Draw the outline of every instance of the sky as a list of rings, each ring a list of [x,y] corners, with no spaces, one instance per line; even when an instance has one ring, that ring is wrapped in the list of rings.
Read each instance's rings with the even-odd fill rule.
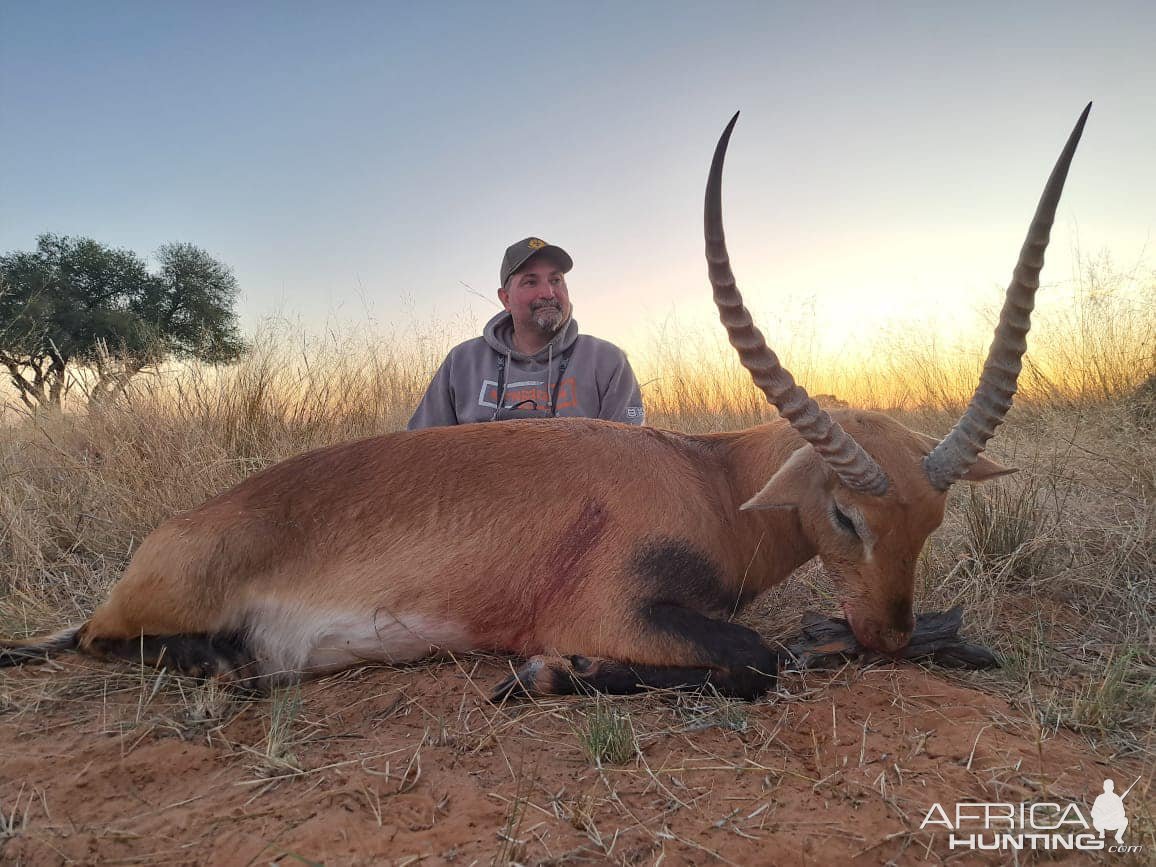
[[[247,331],[274,315],[309,331],[363,325],[402,335],[441,330],[463,340],[497,310],[498,267],[506,245],[533,234],[566,248],[576,263],[567,281],[581,328],[639,352],[669,324],[718,329],[702,259],[702,193],[714,143],[733,111],[742,109],[725,170],[724,211],[732,260],[746,301],[771,338],[806,310],[821,343],[837,349],[902,319],[948,339],[971,333],[977,311],[1000,298],[1047,174],[1082,107],[1096,102],[1060,208],[1039,304],[1062,304],[1081,258],[1108,252],[1121,266],[1149,265],[1156,215],[1156,3],[661,2],[407,3],[0,2],[0,251],[32,248],[40,232],[87,236],[146,255],[168,241],[196,243],[232,267],[242,288],[238,312]]]

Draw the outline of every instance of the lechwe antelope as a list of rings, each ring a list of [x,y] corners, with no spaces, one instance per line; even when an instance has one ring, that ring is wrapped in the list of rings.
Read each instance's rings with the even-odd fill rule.
[[[1050,226],[1090,106],[1083,112],[1051,174],[1021,252],[979,386],[962,419],[941,443],[876,412],[822,410],[781,366],[744,309],[729,263],[721,219],[721,172],[735,115],[717,144],[707,186],[705,228],[710,280],[723,323],[746,368],[782,415],[779,420],[744,431],[695,436],[593,420],[515,421],[397,433],[320,449],[272,466],[190,512],[174,516],[145,539],[109,598],[86,623],[42,639],[0,642],[0,659],[9,666],[62,650],[145,661],[188,673],[263,683],[282,677],[327,672],[371,661],[400,662],[446,651],[492,650],[527,658],[515,674],[496,687],[496,698],[516,692],[563,693],[588,688],[610,692],[710,683],[724,693],[751,698],[773,686],[778,658],[756,632],[730,621],[734,611],[817,555],[837,578],[844,610],[860,643],[884,652],[900,650],[912,635],[914,568],[923,543],[943,519],[946,492],[957,479],[980,482],[1012,471],[980,455],[1011,405]]]

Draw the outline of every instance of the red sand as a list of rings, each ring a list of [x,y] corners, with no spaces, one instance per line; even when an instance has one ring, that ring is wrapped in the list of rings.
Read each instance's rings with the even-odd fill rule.
[[[745,730],[722,726],[710,702],[694,697],[653,696],[603,701],[606,707],[630,714],[642,755],[624,766],[597,768],[583,754],[575,731],[595,702],[581,698],[493,707],[483,693],[505,673],[504,661],[484,658],[405,669],[371,669],[304,686],[289,748],[304,773],[271,781],[261,766],[271,705],[264,700],[239,705],[225,723],[196,724],[171,685],[150,698],[151,682],[68,660],[64,672],[32,668],[0,674],[0,806],[19,828],[0,845],[2,863],[392,864],[591,863],[644,864],[937,864],[952,856],[944,834],[918,830],[933,802],[1071,800],[1086,810],[1107,776],[1130,781],[1140,772],[1126,761],[1096,755],[1084,740],[1066,731],[1044,735],[1004,700],[914,667],[848,668],[842,673],[783,677],[788,696],[732,706]],[[37,690],[49,694],[35,710],[27,705]],[[1147,798],[1150,779],[1137,788]]]

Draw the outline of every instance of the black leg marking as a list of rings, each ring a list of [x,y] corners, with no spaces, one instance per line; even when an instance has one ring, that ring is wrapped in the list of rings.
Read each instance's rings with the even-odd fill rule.
[[[780,658],[765,645],[757,633],[743,626],[710,618],[680,606],[653,602],[643,609],[643,631],[652,633],[639,640],[659,640],[673,659],[684,664],[667,666],[641,665],[619,660],[578,656],[535,656],[528,660],[513,674],[498,684],[491,697],[494,701],[533,694],[554,695],[595,692],[626,694],[652,689],[696,689],[710,684],[722,695],[751,700],[756,699],[775,687]]]
[[[597,691],[612,694],[629,694],[652,689],[681,689],[692,690],[711,685],[722,695],[748,700],[756,700],[775,687],[778,664],[777,657],[768,650],[766,658],[757,666],[751,666],[741,670],[724,670],[679,666],[643,666],[612,660],[587,660],[582,657],[575,657],[580,663],[571,678],[586,688],[578,691]]]
[[[570,657],[573,668],[572,679],[580,692],[596,691],[611,694],[632,694],[651,689],[677,689],[694,690],[714,683],[721,693],[725,690],[719,684],[726,677],[713,669],[681,666],[661,666],[639,665],[607,659],[592,659],[584,657]]]
[[[711,685],[722,695],[754,701],[775,686],[774,668],[736,678],[733,674],[701,667],[637,665],[610,659],[578,656],[560,657],[535,656],[531,658],[494,688],[490,699],[495,702],[534,695],[558,695],[602,693],[616,695],[632,694],[655,689],[695,690]]]
[[[240,682],[256,677],[256,664],[241,635],[237,633],[221,634],[191,634],[167,636],[144,636],[128,639],[94,638],[88,648],[94,655],[118,658],[163,668],[185,675],[204,678],[214,677],[233,682]]]
[[[682,645],[678,656],[714,670],[710,682],[723,694],[744,698],[755,698],[775,687],[780,656],[767,647],[757,632],[741,625],[711,618],[685,607],[659,602],[653,602],[643,606],[641,613],[643,622],[677,646]]]

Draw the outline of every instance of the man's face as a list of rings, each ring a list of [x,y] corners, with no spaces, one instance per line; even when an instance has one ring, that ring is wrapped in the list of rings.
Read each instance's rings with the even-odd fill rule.
[[[545,335],[553,335],[569,319],[571,307],[564,276],[556,262],[542,255],[538,255],[531,258],[519,271],[515,273],[498,293],[505,309],[511,313],[516,331],[536,331]]]

